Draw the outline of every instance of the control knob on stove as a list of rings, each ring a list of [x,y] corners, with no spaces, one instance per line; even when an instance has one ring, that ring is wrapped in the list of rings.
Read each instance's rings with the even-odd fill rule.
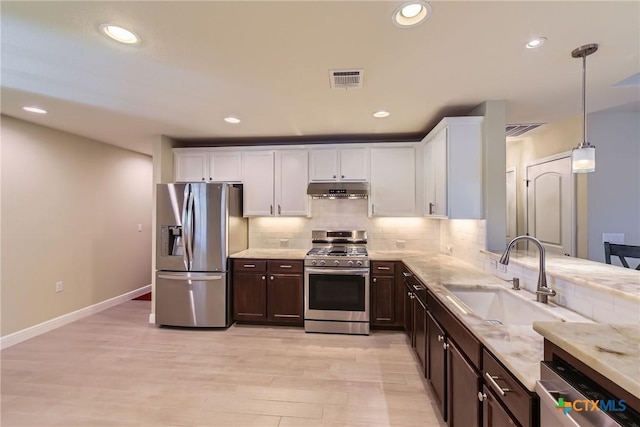
[[[347,264],[350,268],[351,267],[354,265],[354,262],[352,261],[348,261]]]
[[[323,260],[321,260],[320,263],[321,266],[323,266],[327,263]]]
[[[335,266],[339,266],[340,265],[340,261],[338,260],[334,260],[334,264]]]
[[[313,260],[310,262],[312,263],[310,264],[315,266],[317,264],[317,260]]]
[[[356,266],[360,267],[363,264],[362,261],[356,261]]]

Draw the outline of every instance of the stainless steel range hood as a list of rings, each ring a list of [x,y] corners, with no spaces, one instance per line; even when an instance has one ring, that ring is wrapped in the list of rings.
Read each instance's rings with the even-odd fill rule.
[[[308,185],[307,194],[311,196],[315,199],[366,199],[368,196],[369,188],[369,184],[365,182],[324,182],[322,183],[311,183]]]

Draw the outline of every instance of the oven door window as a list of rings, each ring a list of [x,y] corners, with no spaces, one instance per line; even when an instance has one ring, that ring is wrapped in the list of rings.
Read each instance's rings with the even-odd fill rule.
[[[366,311],[365,296],[365,277],[358,275],[346,275],[332,274],[328,275],[312,274],[309,277],[309,309],[315,310],[356,311]]]

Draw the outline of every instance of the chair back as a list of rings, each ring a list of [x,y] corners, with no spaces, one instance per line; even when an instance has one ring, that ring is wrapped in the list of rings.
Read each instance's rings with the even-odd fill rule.
[[[640,246],[625,245],[617,244],[612,244],[608,242],[604,242],[605,256],[605,260],[607,264],[611,264],[611,256],[618,256],[623,266],[627,268],[631,268],[630,267],[625,257],[632,258],[636,258],[640,259]],[[634,269],[640,270],[640,264]]]

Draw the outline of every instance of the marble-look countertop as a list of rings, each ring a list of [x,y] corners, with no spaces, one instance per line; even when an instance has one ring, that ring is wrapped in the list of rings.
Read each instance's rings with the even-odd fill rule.
[[[566,351],[599,373],[613,381],[636,397],[640,399],[640,327],[633,325],[590,324],[578,323],[564,324],[559,328],[557,324],[552,322],[534,322],[533,329],[549,341]]]
[[[309,249],[272,249],[258,248],[256,249],[248,249],[231,255],[230,258],[253,259],[271,259],[294,260],[303,260]]]
[[[619,266],[606,264],[578,258],[559,255],[546,251],[545,264],[547,275],[569,281],[579,285],[596,289],[615,295],[633,302],[640,303],[640,271]],[[537,250],[511,250],[510,262],[538,271],[539,262]],[[501,252],[481,251],[490,255],[492,259],[500,260]]]
[[[543,358],[543,338],[533,330],[532,325],[521,325],[515,326],[490,324],[483,319],[472,313],[465,314],[446,297],[452,295],[444,285],[453,284],[458,286],[481,287],[509,287],[506,282],[486,273],[455,257],[439,253],[410,253],[400,258],[427,287],[435,297],[445,306],[481,341],[483,345],[501,361],[523,385],[531,391],[535,391],[535,383],[539,379],[540,363]],[[572,311],[551,303],[546,305],[539,304],[560,322],[590,322],[590,320]],[[517,297],[531,300],[535,305],[535,295],[525,291],[512,291]]]

